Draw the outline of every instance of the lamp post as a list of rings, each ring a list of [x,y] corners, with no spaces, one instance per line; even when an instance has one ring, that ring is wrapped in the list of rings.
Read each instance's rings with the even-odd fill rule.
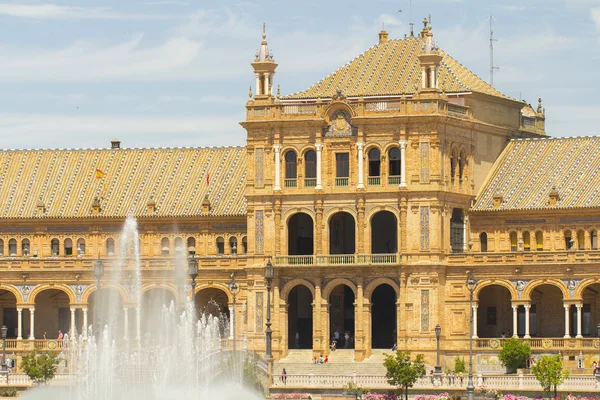
[[[599,339],[598,340],[598,348],[600,352],[600,323],[598,323],[597,326],[597,335]],[[599,367],[596,372],[597,381],[598,380],[600,380],[600,367]],[[600,366],[600,354],[599,357],[598,363]]]
[[[8,328],[4,324],[0,329],[1,329],[2,341],[2,364],[1,369],[2,371],[6,371],[8,370],[6,364],[6,340],[7,332]]]
[[[267,287],[267,305],[266,328],[265,332],[266,338],[266,352],[265,357],[268,363],[268,384],[270,385],[272,382],[272,363],[273,359],[272,354],[272,333],[271,324],[270,301],[270,295],[272,282],[274,278],[275,273],[275,269],[270,260],[265,264],[264,275],[266,281]]]
[[[195,310],[195,292],[196,282],[195,282],[198,275],[198,262],[195,258],[194,255],[190,255],[188,262],[188,273],[191,279],[191,301]]]
[[[99,329],[98,325],[100,320],[99,316],[99,312],[100,308],[97,304],[100,300],[99,301],[100,293],[100,285],[101,279],[104,274],[104,268],[103,263],[98,254],[98,257],[94,265],[94,276],[96,280],[97,284],[97,294],[95,297],[95,307],[94,311],[97,329]]]
[[[474,320],[473,311],[473,296],[477,283],[473,276],[472,272],[468,271],[468,276],[466,281],[466,285],[469,292],[470,306],[470,313],[469,346],[469,364],[468,383],[466,388],[467,396],[467,400],[473,400],[474,396],[473,370],[473,318]]]
[[[442,370],[440,360],[440,343],[441,331],[441,327],[438,323],[435,328],[436,339],[437,343],[437,353],[436,364],[434,374],[436,375],[440,375],[442,374]]]
[[[236,297],[240,289],[235,278],[235,272],[232,272],[231,276],[231,280],[228,284],[231,293],[233,298],[233,314],[231,317],[233,328],[233,348],[234,354],[237,350],[236,345]]]

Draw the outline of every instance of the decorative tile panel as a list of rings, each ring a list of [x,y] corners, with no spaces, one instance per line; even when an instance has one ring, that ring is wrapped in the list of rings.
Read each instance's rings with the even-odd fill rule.
[[[429,332],[429,316],[430,318],[429,310],[430,312],[429,305],[430,305],[429,290],[421,290],[421,332]]]
[[[255,309],[256,323],[256,332],[262,332],[264,328],[263,323],[263,309],[264,293],[262,292],[256,292],[256,305]]]
[[[420,250],[430,250],[429,241],[429,206],[421,206],[420,209]]]
[[[264,187],[264,148],[256,148],[255,151],[255,187]]]
[[[420,179],[421,183],[428,183],[430,178],[429,161],[429,150],[430,146],[429,142],[420,142],[421,164],[421,168]]]
[[[264,251],[264,210],[256,210],[255,213],[255,254],[262,254]]]

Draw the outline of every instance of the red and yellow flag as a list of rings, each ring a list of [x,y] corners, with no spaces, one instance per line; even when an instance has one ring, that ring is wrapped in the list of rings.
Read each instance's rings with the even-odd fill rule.
[[[97,168],[96,167],[95,173],[96,171],[96,178],[98,179],[102,179],[105,175],[105,173],[101,170]]]

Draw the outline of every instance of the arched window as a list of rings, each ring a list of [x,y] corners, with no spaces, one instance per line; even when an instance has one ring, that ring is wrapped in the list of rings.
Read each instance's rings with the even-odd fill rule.
[[[108,238],[106,241],[106,252],[108,256],[114,256],[115,254],[115,242],[113,238]]]
[[[530,233],[527,231],[526,230],[523,234],[523,250],[526,251],[530,251],[531,249],[531,242]]]
[[[295,151],[291,150],[285,153],[285,178],[294,180],[297,179],[297,155]]]
[[[166,238],[162,238],[161,243],[161,254],[164,256],[168,256],[170,252],[170,243],[169,239],[165,237]]]
[[[71,256],[73,253],[73,243],[71,239],[69,238],[64,240],[64,254],[67,256]]]
[[[194,255],[196,252],[195,245],[196,247],[196,241],[194,237],[189,237],[187,240],[187,246],[188,254],[190,255]]]
[[[369,166],[368,173],[368,177],[380,177],[380,162],[381,164],[380,150],[377,148],[372,148],[368,153]]]
[[[451,182],[454,183],[456,175],[456,172],[458,160],[459,156],[458,157],[458,153],[455,148],[452,152],[450,160],[450,162]]]
[[[224,254],[224,241],[223,237],[218,237],[216,240],[217,250],[217,254]]]
[[[578,247],[579,250],[585,250],[585,233],[583,230],[579,230],[577,233],[577,237]]]
[[[486,232],[482,232],[479,236],[480,240],[480,246],[481,252],[487,252],[488,250],[488,239],[487,234]]]
[[[4,242],[1,238],[0,241],[0,256],[4,256]]]
[[[78,256],[84,256],[86,252],[86,246],[85,239],[81,238],[77,240],[77,252]]]
[[[316,164],[316,151],[310,150],[305,153],[305,179],[310,179],[315,180],[313,186],[316,186],[316,179],[317,175]],[[311,186],[308,183],[304,186]]]
[[[55,238],[51,240],[51,255],[54,256],[58,256],[59,254],[59,240]],[[10,248],[10,243],[9,246]],[[10,252],[9,253],[10,255]]]
[[[596,230],[593,230],[589,232],[591,233],[590,234],[591,250],[597,250],[598,248],[598,234]]]
[[[401,153],[399,147],[392,147],[388,152],[388,166],[389,171],[388,184],[401,184]]]
[[[184,252],[183,240],[179,237],[176,237],[174,241],[174,246],[175,254],[179,254]]]
[[[29,239],[23,239],[22,242],[22,255],[25,256],[29,256],[30,254],[30,243]]]
[[[235,237],[230,237],[229,241],[230,251],[231,254],[237,254],[237,238]]]
[[[14,257],[17,255],[17,243],[16,239],[10,239],[8,244],[9,256]]]
[[[517,233],[513,231],[514,232],[510,232],[509,238],[510,236],[510,243],[511,251],[517,251],[518,247],[517,240]]]
[[[465,243],[465,226],[463,214],[463,210],[458,208],[453,209],[450,223],[451,233],[451,246],[452,252],[463,252]]]
[[[566,230],[564,233],[565,249],[567,250],[571,250],[574,244],[574,240],[573,240],[571,231],[570,230]]]
[[[458,163],[459,163],[459,179],[461,183],[463,181],[466,165],[466,154],[464,150],[460,152]]]
[[[543,251],[543,232],[541,231],[537,231],[536,234],[535,239],[536,237],[536,250],[539,251]]]
[[[247,238],[245,235],[242,239],[242,252],[243,254],[247,254],[248,250],[248,245]]]

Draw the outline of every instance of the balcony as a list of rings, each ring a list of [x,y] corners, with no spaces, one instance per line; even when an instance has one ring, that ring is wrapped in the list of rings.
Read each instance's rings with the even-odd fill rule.
[[[378,177],[368,177],[368,185],[371,186],[380,186],[381,182],[381,178],[377,176]]]
[[[306,188],[312,187],[316,187],[317,182],[316,178],[305,178],[304,181],[304,187],[308,187]]]
[[[521,341],[528,344],[532,350],[542,350],[546,351],[559,350],[563,350],[598,351],[598,346],[600,342],[598,338],[531,338],[527,339],[521,338]],[[479,338],[475,340],[474,346],[476,349],[487,350],[500,350],[505,342],[510,339],[490,338]]]
[[[336,177],[335,180],[335,185],[339,187],[347,187],[349,184],[349,178],[347,177]]]
[[[396,265],[400,263],[401,259],[400,254],[397,253],[393,254],[347,254],[325,255],[289,255],[275,256],[275,263],[279,266],[317,266],[340,265],[355,265],[359,266],[380,265]]]
[[[293,178],[287,178],[284,180],[284,184],[285,188],[296,188],[297,186],[297,179]]]
[[[388,179],[388,184],[391,185],[400,185],[401,181],[401,176],[389,176]]]
[[[447,256],[447,262],[450,264],[462,263],[475,264],[511,264],[544,263],[548,264],[557,263],[600,263],[600,250],[572,250],[568,251],[562,250],[560,251],[522,251],[500,252],[479,252],[452,254]]]

